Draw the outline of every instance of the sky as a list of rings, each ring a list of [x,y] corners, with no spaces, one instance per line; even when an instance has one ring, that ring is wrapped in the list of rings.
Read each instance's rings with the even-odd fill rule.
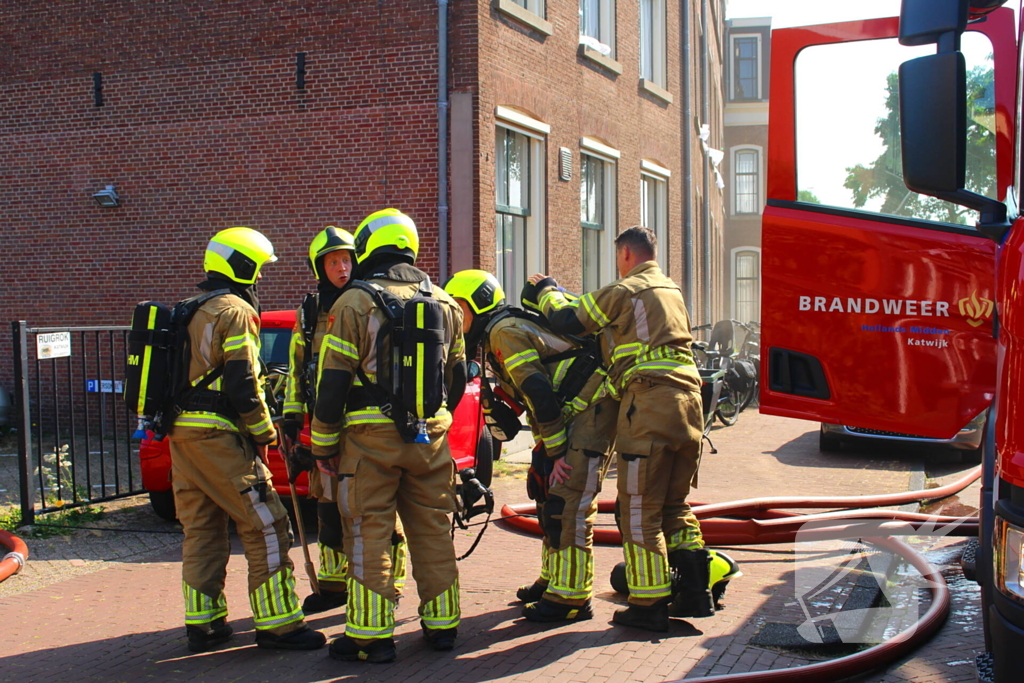
[[[875,120],[885,115],[885,79],[902,61],[935,52],[934,46],[911,48],[901,46],[894,40],[814,47],[801,53],[796,64],[797,112],[798,188],[812,191],[825,204],[852,208],[852,195],[843,185],[847,168],[858,164],[869,165],[882,151],[881,140],[874,134]],[[901,0],[859,0],[852,2],[837,0],[727,0],[726,18],[772,17],[772,29],[899,15]],[[969,67],[990,62],[991,45],[984,36],[968,33],[961,44]]]

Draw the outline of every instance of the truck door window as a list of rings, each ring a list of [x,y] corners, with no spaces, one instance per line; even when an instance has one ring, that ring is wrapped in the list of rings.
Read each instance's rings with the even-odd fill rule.
[[[909,191],[903,183],[898,108],[898,67],[904,61],[936,51],[932,45],[916,48],[902,47],[893,39],[813,46],[800,52],[795,69],[798,201],[937,222],[973,226],[978,217],[975,212],[956,205]],[[992,45],[986,36],[970,31],[963,36],[961,48],[967,63],[967,189],[996,198],[995,127]]]

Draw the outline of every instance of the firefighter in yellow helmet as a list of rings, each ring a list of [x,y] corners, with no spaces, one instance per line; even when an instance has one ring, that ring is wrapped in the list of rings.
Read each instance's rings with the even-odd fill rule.
[[[629,608],[614,613],[613,623],[656,631],[668,631],[670,616],[707,617],[715,613],[710,587],[710,555],[705,548],[699,525],[686,500],[699,466],[703,424],[699,376],[690,348],[691,336],[689,318],[678,286],[657,266],[655,233],[643,227],[632,227],[616,237],[616,261],[620,279],[570,303],[552,278],[531,275],[523,297],[539,305],[556,331],[572,334],[609,330],[614,343],[607,387],[621,400],[616,429],[618,497],[617,518],[622,535],[629,590]]]
[[[224,588],[229,554],[228,521],[233,519],[247,559],[250,602],[255,622],[258,647],[301,650],[322,648],[326,637],[306,627],[294,588],[293,566],[289,556],[288,516],[270,482],[270,473],[265,464],[268,445],[275,439],[275,432],[264,397],[259,354],[259,306],[255,284],[265,263],[276,261],[272,244],[260,233],[244,226],[217,232],[206,248],[204,266],[208,278],[198,288],[213,295],[199,306],[187,327],[190,343],[183,357],[188,376],[180,379],[190,387],[178,400],[183,412],[175,418],[170,434],[173,490],[178,517],[184,529],[183,560],[183,589],[189,650],[202,652],[231,638]]]
[[[593,572],[593,526],[597,513],[597,496],[608,468],[618,403],[603,393],[604,378],[598,342],[554,334],[540,315],[506,305],[503,289],[494,276],[480,269],[457,272],[445,285],[445,289],[462,307],[468,355],[472,358],[478,345],[504,392],[525,408],[536,443],[531,471],[531,497],[535,497],[544,534],[540,577],[533,585],[520,588],[516,596],[526,603],[522,615],[534,622],[578,621],[592,618]]]
[[[312,453],[299,443],[299,434],[314,406],[317,362],[323,338],[328,329],[330,309],[350,280],[354,266],[354,239],[350,233],[334,226],[329,226],[315,236],[310,245],[308,262],[317,280],[317,293],[307,295],[298,310],[289,348],[289,368],[283,408],[284,439],[290,459],[290,470],[294,478],[300,471],[309,470],[310,497],[317,498],[319,566],[317,576],[320,591],[307,596],[302,605],[305,614],[317,613],[343,606],[347,601],[346,576],[347,562],[343,549],[343,533],[337,494],[337,477],[313,468]],[[396,523],[396,532],[393,540],[396,589],[400,591],[405,579],[405,545],[400,523]]]
[[[345,634],[331,642],[330,656],[345,661],[389,662],[397,656],[393,637],[395,598],[390,541],[398,513],[405,527],[411,564],[420,600],[419,609],[424,636],[434,649],[452,649],[460,620],[458,576],[448,514],[454,511],[454,465],[446,436],[466,384],[461,311],[451,298],[414,265],[420,245],[413,219],[392,208],[370,214],[355,231],[357,277],[330,309],[331,325],[322,345],[316,403],[311,430],[314,457],[339,474],[339,504],[344,526],[344,547],[349,563]]]

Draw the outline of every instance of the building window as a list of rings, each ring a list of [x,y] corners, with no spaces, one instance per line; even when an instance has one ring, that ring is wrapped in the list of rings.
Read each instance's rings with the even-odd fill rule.
[[[525,283],[528,275],[544,268],[542,229],[542,211],[543,173],[539,172],[543,162],[543,141],[522,131],[498,125],[496,132],[496,231],[495,235],[496,255],[495,275],[509,297],[517,296]]]
[[[646,161],[642,163],[645,170],[641,175],[641,224],[654,232],[657,239],[657,260],[663,271],[667,272],[669,247],[667,235],[668,213],[668,169],[662,169],[656,165]]]
[[[514,4],[518,5],[541,17],[545,17],[545,0],[509,0]]]
[[[614,163],[597,156],[585,153],[581,156],[580,217],[582,232],[582,283],[584,292],[593,291],[610,282],[618,276],[614,272],[614,252],[613,245],[615,233],[614,219],[615,207]]]
[[[615,16],[615,0],[579,0],[579,31],[582,43],[597,50],[608,57],[615,58],[614,36],[615,30],[614,22]],[[587,37],[591,40],[583,40]]]
[[[665,21],[665,5],[664,0],[640,0],[640,77],[663,87],[667,85],[666,72]]]
[[[761,100],[760,35],[733,35],[731,39],[731,77],[732,87],[731,100]]]
[[[759,214],[761,209],[760,200],[760,150],[755,148],[735,149],[733,155],[733,185],[734,201],[733,210],[734,214]]]
[[[760,253],[756,248],[742,247],[734,251],[734,257],[733,270],[734,274],[733,291],[733,318],[745,322],[759,321],[760,285]]]

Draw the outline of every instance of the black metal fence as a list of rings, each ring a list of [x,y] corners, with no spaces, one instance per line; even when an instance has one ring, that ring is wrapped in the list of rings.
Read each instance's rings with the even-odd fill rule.
[[[143,492],[139,467],[138,444],[131,439],[136,424],[135,415],[120,398],[124,373],[128,327],[86,327],[30,328],[24,320],[13,324],[18,441],[19,487],[23,524],[31,524],[36,514],[67,507],[109,500]]]

